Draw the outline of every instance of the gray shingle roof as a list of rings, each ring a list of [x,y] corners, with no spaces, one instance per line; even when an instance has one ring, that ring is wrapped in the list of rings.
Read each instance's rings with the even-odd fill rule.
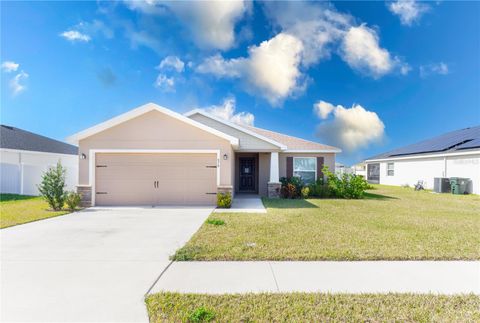
[[[339,148],[315,142],[295,137],[272,131],[260,128],[249,126],[241,126],[247,129],[285,145],[288,150],[339,150]]]
[[[0,148],[44,152],[66,154],[76,155],[79,149],[75,146],[40,135],[29,132],[21,129],[5,125],[0,125]]]
[[[399,148],[368,158],[366,160],[381,159],[392,157],[398,157],[410,155],[414,155],[428,153],[437,153],[446,152],[463,151],[467,149],[471,149],[480,148],[480,126],[475,126],[446,133],[430,139],[425,140]]]

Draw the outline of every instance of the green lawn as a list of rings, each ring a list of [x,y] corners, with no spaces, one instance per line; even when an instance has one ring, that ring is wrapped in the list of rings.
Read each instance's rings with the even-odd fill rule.
[[[480,322],[480,297],[472,295],[449,296],[402,294],[364,294],[360,295],[346,294],[307,294],[303,293],[283,294],[210,295],[167,293],[160,293],[147,297],[146,302],[151,323],[168,321],[175,322],[195,321],[195,319],[208,317],[212,320],[219,322],[366,322]]]
[[[55,211],[49,210],[48,204],[40,197],[11,194],[0,194],[0,228],[4,228],[37,220],[66,214],[71,212],[65,210],[59,211]]]
[[[436,194],[426,191],[416,192],[411,188],[384,186],[375,186],[364,200],[319,199],[297,200],[265,199],[264,203],[268,210],[268,214],[212,214],[209,219],[222,219],[225,225],[214,225],[205,223],[184,247],[177,252],[175,260],[381,260],[431,260],[480,259],[480,195],[466,195]]]

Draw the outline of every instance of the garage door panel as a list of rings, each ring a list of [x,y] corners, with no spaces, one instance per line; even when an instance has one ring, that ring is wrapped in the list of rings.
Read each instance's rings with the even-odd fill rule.
[[[217,169],[212,167],[216,165],[216,154],[97,154],[96,165],[102,167],[96,167],[96,205],[214,205],[216,201],[216,196],[208,193],[216,192],[216,183]],[[158,186],[153,184],[158,180]]]

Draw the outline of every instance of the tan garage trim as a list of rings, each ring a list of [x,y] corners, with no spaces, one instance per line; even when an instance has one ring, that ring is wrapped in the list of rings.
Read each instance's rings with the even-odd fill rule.
[[[216,183],[218,187],[220,184],[220,150],[188,150],[156,149],[93,149],[89,151],[90,160],[89,165],[89,184],[92,188],[92,205],[95,205],[96,179],[95,173],[96,167],[96,154],[107,153],[130,154],[215,154],[217,159],[216,178]]]

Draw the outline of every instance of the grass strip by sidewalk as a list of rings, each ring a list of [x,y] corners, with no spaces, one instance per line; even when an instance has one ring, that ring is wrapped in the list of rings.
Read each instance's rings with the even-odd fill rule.
[[[0,194],[0,228],[4,228],[20,224],[22,224],[38,220],[63,215],[70,213],[71,212],[66,210],[56,211],[50,210],[48,204],[44,201],[42,197],[31,196],[12,194]]]
[[[309,293],[222,295],[185,294],[175,293],[157,293],[149,296],[146,300],[147,307],[151,323],[170,321],[175,322],[198,321],[237,322],[278,322],[282,321],[295,322],[468,322],[480,322],[480,297],[475,295],[443,296],[428,294],[333,294]]]

